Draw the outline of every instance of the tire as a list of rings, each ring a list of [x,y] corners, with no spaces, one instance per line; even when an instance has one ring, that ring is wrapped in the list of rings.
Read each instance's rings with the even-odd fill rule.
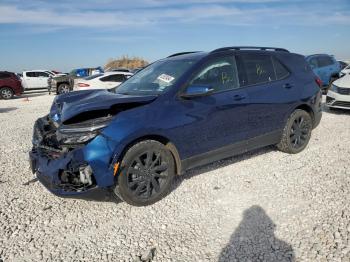
[[[59,85],[57,89],[57,94],[61,94],[70,92],[70,85],[67,83],[63,83]]]
[[[291,154],[295,154],[300,152],[305,149],[311,137],[312,127],[313,125],[312,118],[309,113],[301,109],[297,109],[291,114],[283,131],[281,141],[277,145],[277,147],[280,151]]]
[[[151,140],[145,140],[133,145],[126,153],[121,162],[120,172],[118,174],[118,183],[112,191],[113,195],[127,202],[128,204],[136,206],[143,206],[150,205],[160,200],[168,194],[175,176],[175,163],[172,154],[164,145],[157,141]]]
[[[0,90],[0,96],[1,98],[6,100],[11,99],[12,99],[14,95],[14,91],[11,88],[7,87],[2,87]]]

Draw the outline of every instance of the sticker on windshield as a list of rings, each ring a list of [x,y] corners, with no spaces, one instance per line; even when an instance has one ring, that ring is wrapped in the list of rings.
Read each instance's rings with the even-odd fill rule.
[[[175,79],[175,78],[169,75],[165,74],[161,74],[157,79],[162,81],[166,83],[169,83]]]

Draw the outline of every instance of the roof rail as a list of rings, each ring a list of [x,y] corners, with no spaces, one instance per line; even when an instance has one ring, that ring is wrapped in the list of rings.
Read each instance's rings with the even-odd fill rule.
[[[198,51],[190,51],[188,52],[181,52],[173,54],[167,57],[168,58],[177,56],[182,55],[194,53],[200,52]]]
[[[270,51],[274,51],[289,52],[288,50],[283,48],[267,47],[263,47],[245,46],[235,46],[231,47],[225,47],[216,49],[210,52],[213,53],[229,50],[255,50]]]

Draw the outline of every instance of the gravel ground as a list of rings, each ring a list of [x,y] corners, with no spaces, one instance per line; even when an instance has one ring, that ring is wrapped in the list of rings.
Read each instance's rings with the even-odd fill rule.
[[[310,143],[306,150],[296,155],[288,155],[269,147],[192,170],[177,179],[170,195],[152,206],[137,208],[122,202],[116,203],[107,198],[97,201],[59,198],[49,193],[39,182],[30,181],[35,177],[30,173],[27,154],[31,147],[32,126],[35,120],[48,112],[53,96],[41,93],[7,101],[0,100],[1,141],[0,148],[0,260],[9,261],[100,261],[147,261],[153,257],[154,261],[350,261],[350,130],[349,111],[324,112],[320,126],[314,130]]]

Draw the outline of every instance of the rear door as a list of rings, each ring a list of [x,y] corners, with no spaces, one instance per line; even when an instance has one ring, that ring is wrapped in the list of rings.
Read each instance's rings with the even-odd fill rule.
[[[237,55],[237,61],[240,79],[240,85],[246,89],[250,100],[250,104],[247,111],[248,116],[249,128],[247,134],[247,138],[253,138],[262,135],[271,134],[275,132],[278,133],[278,130],[282,130],[285,124],[285,117],[290,112],[292,104],[298,100],[298,91],[295,87],[296,83],[295,79],[285,66],[275,57],[269,54],[249,53]]]
[[[41,72],[40,71],[36,72],[37,74],[37,82],[38,86],[36,87],[41,88],[47,88],[48,86],[48,80],[50,75],[48,73],[44,72]]]

